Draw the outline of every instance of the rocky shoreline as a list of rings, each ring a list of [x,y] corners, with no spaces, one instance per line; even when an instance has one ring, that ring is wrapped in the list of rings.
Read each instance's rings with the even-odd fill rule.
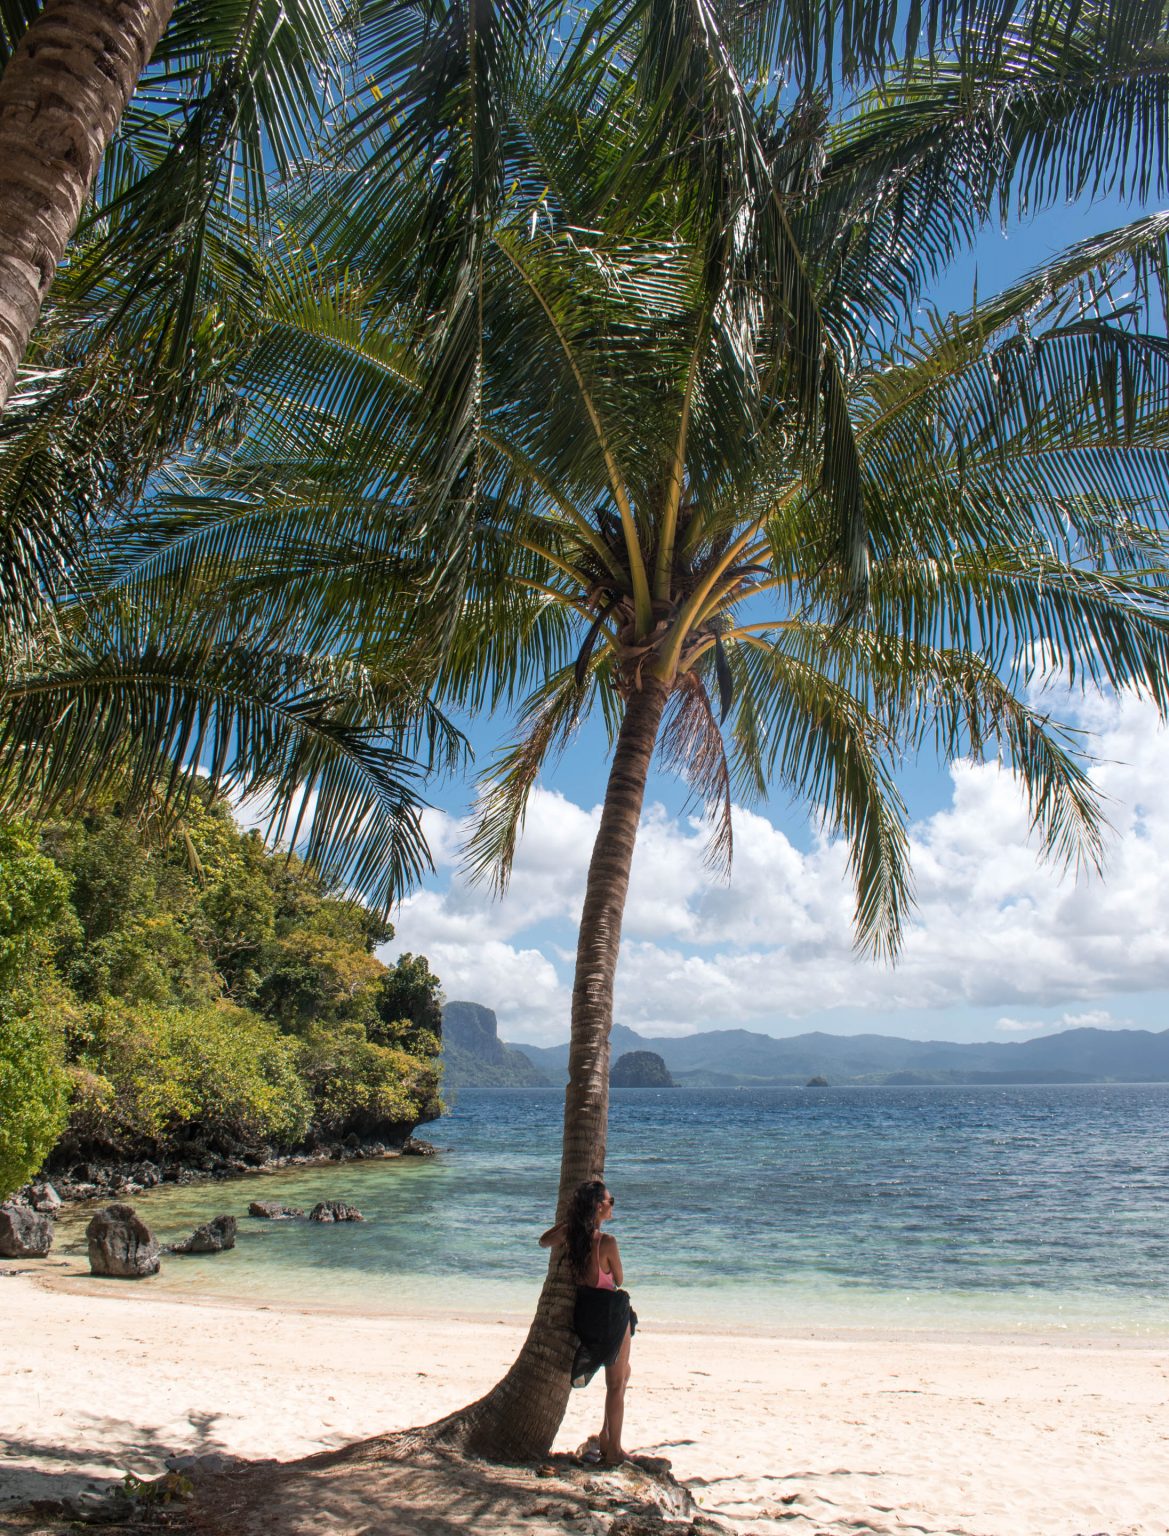
[[[39,1209],[48,1187],[66,1204],[126,1197],[166,1184],[188,1185],[226,1180],[287,1169],[356,1161],[394,1159],[404,1156],[434,1156],[438,1150],[433,1144],[409,1134],[397,1144],[351,1134],[340,1141],[324,1142],[285,1153],[267,1146],[229,1154],[204,1147],[181,1159],[154,1160],[146,1157],[130,1161],[108,1162],[84,1159],[70,1163],[51,1159],[45,1169],[10,1199]]]

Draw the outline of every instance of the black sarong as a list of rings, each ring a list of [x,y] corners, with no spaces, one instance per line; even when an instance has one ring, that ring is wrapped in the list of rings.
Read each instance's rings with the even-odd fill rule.
[[[573,1325],[580,1340],[572,1367],[572,1387],[585,1387],[598,1369],[612,1365],[619,1352],[628,1327],[631,1333],[636,1333],[637,1319],[627,1291],[587,1286],[577,1286]]]

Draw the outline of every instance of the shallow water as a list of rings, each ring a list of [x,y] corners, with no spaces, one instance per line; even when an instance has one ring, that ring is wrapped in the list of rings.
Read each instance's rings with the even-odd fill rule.
[[[773,1331],[850,1328],[1092,1333],[1145,1338],[1169,1333],[1169,1085],[1068,1087],[623,1090],[612,1095],[608,1172],[627,1281],[645,1320]],[[443,1149],[441,1157],[315,1167],[224,1183],[150,1191],[133,1203],[167,1242],[222,1210],[241,1216],[238,1247],[230,1255],[168,1259],[151,1288],[366,1310],[437,1310],[494,1315],[529,1312],[543,1275],[544,1257],[534,1243],[554,1204],[563,1097],[555,1090],[464,1091],[449,1116],[423,1132]],[[247,1202],[259,1197],[307,1207],[320,1198],[341,1198],[358,1205],[367,1222],[336,1227],[246,1219]],[[79,1211],[63,1224],[64,1246],[82,1239]]]

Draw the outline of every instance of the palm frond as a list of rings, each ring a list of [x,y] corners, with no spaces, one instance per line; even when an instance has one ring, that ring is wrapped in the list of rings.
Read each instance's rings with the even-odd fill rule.
[[[809,624],[785,633],[782,647],[805,665],[826,669],[841,687],[869,704],[900,749],[915,751],[931,742],[941,761],[1001,754],[1020,782],[1044,855],[1061,864],[1101,866],[1105,823],[1100,795],[1088,775],[1081,734],[1053,719],[1048,708],[1031,705],[990,661],[971,648],[942,644],[933,646],[901,634],[872,629],[851,631]]]
[[[1081,245],[966,316],[934,321],[908,337],[898,357],[866,375],[853,404],[866,456],[875,545],[893,557],[912,549],[922,558],[947,558],[956,541],[970,549],[1042,540],[1066,559],[1097,558],[1126,563],[1133,530],[1158,527],[1167,489],[1165,445],[1169,421],[1169,341],[1150,327],[1150,309],[1165,300],[1168,217],[1156,215]]]
[[[704,682],[694,671],[684,673],[669,701],[660,736],[659,750],[663,766],[683,779],[690,788],[694,803],[701,806],[711,826],[705,854],[706,865],[718,876],[729,880],[733,855],[733,833],[730,772],[722,733],[715,719]]]
[[[820,658],[799,654],[786,633],[778,644],[751,637],[731,649],[739,711],[751,710],[751,729],[734,734],[736,778],[777,780],[814,808],[830,835],[842,836],[849,845],[849,866],[856,892],[857,944],[887,958],[896,954],[912,895],[905,807],[894,778],[895,737],[864,696],[833,677]],[[753,740],[763,748],[758,759],[745,757]]]
[[[973,50],[950,59],[919,60],[896,80],[870,92],[840,123],[825,123],[819,136],[820,163],[807,174],[794,218],[797,233],[818,275],[826,308],[847,324],[849,312],[896,327],[918,301],[929,279],[939,274],[994,216],[1032,216],[1046,205],[1114,195],[1146,202],[1169,187],[1162,146],[1169,124],[1169,13],[1150,4],[1138,24],[1124,7],[1083,7],[1068,38],[1063,18],[1049,18],[1047,27],[1012,20],[993,54]]]
[[[29,26],[43,8],[42,0],[0,0],[0,70],[8,63],[14,49]]]
[[[736,61],[732,35],[724,30],[717,6],[696,0],[684,12],[684,24],[671,23],[673,90],[669,97],[670,122],[651,117],[646,139],[660,151],[669,147],[701,182],[701,201],[718,208],[724,228],[740,227],[739,242],[746,232],[755,302],[765,304],[768,323],[758,359],[765,393],[786,429],[799,440],[838,543],[838,557],[856,594],[863,595],[869,559],[863,497],[863,468],[847,404],[845,368],[823,316],[811,272],[794,231],[787,202],[779,192],[760,117]],[[644,153],[629,159],[621,193],[627,199],[645,195],[649,189],[638,184],[636,167],[654,158]],[[645,47],[661,46],[658,32],[647,31]]]
[[[886,633],[900,634],[921,645],[959,647],[1026,685],[1042,675],[1061,674],[1069,687],[1091,686],[1102,690],[1135,689],[1153,698],[1161,710],[1169,709],[1169,583],[1165,580],[1165,545],[1161,540],[1146,569],[1128,575],[1069,564],[1049,557],[1044,550],[995,549],[942,562],[883,562],[874,573],[873,606],[875,625]]]
[[[891,80],[912,60],[952,55],[996,57],[1011,30],[1044,39],[1052,48],[1069,48],[1084,34],[1106,40],[1118,52],[1125,33],[1148,34],[1159,22],[1159,5],[1138,6],[1130,0],[1107,0],[1089,7],[1063,0],[920,0],[907,8],[896,0],[766,0],[746,6],[734,0],[693,0],[682,6],[667,0],[609,0],[586,11],[580,27],[580,50],[585,59],[597,52],[627,61],[643,38],[654,62],[645,87],[656,99],[681,83],[677,49],[685,46],[695,11],[716,22],[743,74],[762,93],[783,90],[798,98],[817,91],[850,90],[865,82]]]
[[[75,626],[30,654],[9,656],[0,693],[0,804],[40,815],[110,793],[128,807],[183,801],[197,773],[217,792],[265,805],[268,835],[296,847],[303,857],[385,909],[430,865],[419,819],[419,787],[425,765],[402,751],[411,733],[429,735],[432,757],[449,762],[462,740],[434,708],[420,709],[399,679],[380,678],[357,667],[220,641],[193,625],[156,636],[124,613],[120,623],[101,623],[91,611]]]
[[[26,371],[0,423],[0,622],[9,642],[41,622],[46,606],[65,583],[66,574],[79,557],[86,535],[120,487],[112,464],[122,457],[111,450],[110,417],[91,405],[74,412],[63,431],[62,397],[85,400],[86,391],[73,388],[77,380],[69,369]]]
[[[464,850],[464,868],[474,882],[489,882],[496,894],[502,895],[507,889],[518,838],[523,826],[528,798],[543,765],[566,746],[585,703],[589,685],[582,688],[570,667],[549,676],[527,702],[519,718],[517,739],[482,776],[480,791],[473,814],[473,830]]]

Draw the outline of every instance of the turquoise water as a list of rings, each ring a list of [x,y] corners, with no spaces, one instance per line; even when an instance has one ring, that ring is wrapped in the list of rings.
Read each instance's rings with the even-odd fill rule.
[[[608,1173],[628,1284],[646,1321],[775,1331],[857,1327],[1111,1334],[1148,1338],[1169,1335],[1169,1085],[1137,1086],[621,1091],[612,1097]],[[306,1207],[320,1198],[348,1199],[364,1211],[366,1223],[334,1227],[241,1219],[238,1248],[223,1257],[169,1259],[152,1288],[377,1311],[450,1310],[471,1314],[526,1315],[538,1290],[545,1260],[534,1240],[552,1218],[563,1101],[557,1091],[465,1091],[451,1115],[423,1132],[444,1150],[439,1158],[315,1167],[225,1183],[145,1192],[133,1202],[166,1241],[222,1210],[243,1216],[250,1198],[274,1198]],[[66,1246],[82,1235],[75,1217],[61,1234]]]

